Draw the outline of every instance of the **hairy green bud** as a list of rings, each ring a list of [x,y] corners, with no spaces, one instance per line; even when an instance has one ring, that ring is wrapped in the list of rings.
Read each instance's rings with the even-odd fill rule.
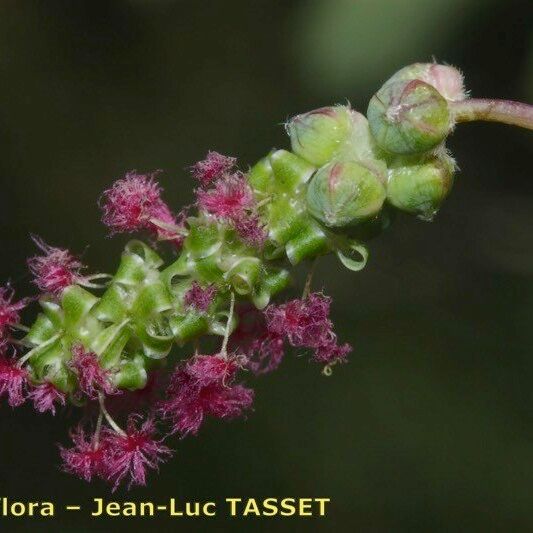
[[[367,112],[371,132],[379,146],[385,151],[395,154],[419,154],[433,149],[443,142],[452,128],[452,122],[447,101],[434,87],[420,80],[400,81],[386,84],[372,97]]]
[[[352,125],[350,107],[337,105],[339,106],[323,107],[295,117],[288,122],[286,127],[291,139],[291,145],[293,152],[316,166],[321,166],[332,160],[342,148],[345,142],[349,139]]]
[[[399,166],[389,169],[387,192],[387,200],[397,208],[416,215],[425,220],[431,220],[438,210],[452,187],[454,166],[452,161],[444,158],[436,158],[426,162]]]
[[[401,69],[394,74],[385,84],[400,81],[407,81],[417,79],[422,81],[432,86],[448,101],[460,101],[466,98],[463,75],[457,68],[447,65],[442,65],[435,63],[415,63]]]
[[[380,212],[386,194],[377,165],[352,161],[332,163],[321,168],[312,179],[307,190],[307,206],[310,213],[317,219],[329,227],[342,227],[357,223],[375,216]]]

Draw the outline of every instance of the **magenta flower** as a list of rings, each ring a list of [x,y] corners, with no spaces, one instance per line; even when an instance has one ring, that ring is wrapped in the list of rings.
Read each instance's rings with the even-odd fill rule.
[[[128,489],[133,485],[145,485],[147,469],[158,469],[158,465],[172,455],[172,451],[161,443],[163,441],[154,439],[155,431],[154,419],[150,418],[141,423],[139,415],[129,415],[126,434],[122,435],[108,428],[103,430],[103,434],[106,444],[104,459],[104,477],[113,484],[113,491],[117,489],[122,481],[128,480]]]
[[[233,221],[233,225],[239,236],[245,243],[253,247],[261,248],[264,244],[268,236],[258,216],[252,214],[248,214],[243,216],[235,218]]]
[[[246,210],[252,208],[254,204],[253,191],[242,174],[236,173],[216,182],[214,188],[207,190],[201,189],[197,191],[199,207],[205,211],[223,219],[232,220],[243,215]]]
[[[59,446],[61,456],[63,463],[63,470],[68,473],[73,474],[89,482],[95,477],[102,477],[104,470],[104,459],[107,446],[106,440],[100,440],[97,445],[95,436],[86,434],[81,425],[69,432],[73,443],[73,448],[66,448]]]
[[[64,406],[66,402],[66,395],[55,387],[52,383],[47,382],[36,386],[32,389],[28,395],[28,398],[32,400],[35,408],[38,412],[43,413],[49,410],[54,416],[56,411],[56,402]]]
[[[77,344],[72,347],[72,352],[73,356],[69,363],[70,368],[77,374],[79,388],[81,392],[91,399],[97,399],[99,391],[109,395],[118,392],[110,379],[111,371],[105,369],[100,366],[98,356],[93,352],[87,352],[81,344]]]
[[[170,209],[161,197],[162,190],[154,178],[157,173],[146,175],[137,174],[135,171],[131,171],[123,178],[116,181],[111,188],[104,192],[100,202],[103,213],[102,222],[110,228],[112,233],[129,233],[142,230],[148,230],[155,234],[160,239],[177,241],[181,244],[182,238],[175,218]]]
[[[328,364],[345,361],[347,354],[351,351],[351,347],[348,343],[341,346],[337,345],[336,336],[333,330],[333,325],[329,317],[331,299],[320,293],[312,293],[305,299],[295,299],[279,306],[273,305],[269,306],[265,312],[268,330],[272,335],[286,338],[292,347],[301,347],[314,349],[314,361]]]
[[[347,356],[352,350],[352,346],[347,343],[341,345],[337,344],[336,340],[332,339],[329,343],[326,343],[317,347],[313,358],[316,362],[328,365],[339,362],[346,362]]]
[[[8,402],[11,407],[16,407],[22,404],[25,400],[25,390],[28,379],[28,374],[26,370],[17,366],[17,360],[14,358],[8,358],[2,355],[0,357],[0,397],[6,395],[8,399]]]
[[[284,338],[268,330],[264,313],[260,311],[254,306],[249,304],[238,306],[237,311],[239,318],[238,326],[231,336],[229,344],[231,350],[244,354],[247,358],[246,367],[257,375],[270,372],[278,368],[284,356]]]
[[[214,151],[209,151],[205,159],[194,164],[191,168],[192,175],[199,180],[200,184],[205,187],[215,180],[221,178],[235,166],[236,158],[225,156]]]
[[[194,281],[192,284],[190,289],[185,293],[184,302],[185,306],[192,308],[202,313],[206,312],[212,303],[217,292],[216,286],[212,285],[203,288],[198,282]]]
[[[31,257],[28,261],[28,266],[34,278],[33,282],[41,291],[59,296],[65,288],[86,279],[79,273],[85,266],[67,250],[50,246],[40,239],[32,238],[38,247],[44,252],[44,255]]]
[[[218,418],[232,419],[242,415],[246,410],[250,409],[253,402],[254,391],[241,385],[231,384],[240,363],[238,358],[226,359],[220,355],[206,356],[201,355],[177,367],[172,377],[167,393],[167,399],[161,403],[159,410],[163,417],[171,422],[173,431],[185,436],[189,434],[197,434],[206,416],[211,416]]]
[[[187,369],[188,374],[199,386],[208,385],[212,383],[226,383],[233,378],[236,372],[242,365],[246,363],[246,359],[242,357],[236,356],[225,357],[217,354],[218,355],[198,355],[188,362]]]
[[[0,341],[5,340],[5,337],[11,326],[12,326],[18,323],[20,319],[20,311],[28,304],[28,299],[24,299],[17,301],[13,301],[14,295],[14,291],[9,286],[0,287]]]

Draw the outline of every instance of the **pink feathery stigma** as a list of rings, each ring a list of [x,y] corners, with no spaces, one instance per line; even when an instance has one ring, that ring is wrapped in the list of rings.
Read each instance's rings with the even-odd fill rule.
[[[168,241],[175,245],[178,249],[182,245],[186,235],[185,226],[186,213],[184,210],[175,217],[167,205],[163,202],[159,203],[153,211],[153,216],[150,222],[149,229],[154,232],[158,240]]]
[[[111,229],[112,234],[119,233],[129,233],[142,230],[148,230],[155,234],[158,238],[166,240],[176,240],[181,243],[182,239],[178,231],[173,228],[176,224],[176,219],[167,205],[161,198],[162,189],[154,178],[157,173],[144,175],[131,171],[123,178],[116,181],[110,189],[104,191],[100,201],[100,205],[103,211],[102,222]]]
[[[57,296],[67,287],[81,281],[85,278],[79,272],[86,267],[67,250],[50,246],[40,239],[34,237],[33,239],[36,244],[45,254],[28,259],[28,266],[31,272],[34,277],[33,282],[41,291],[53,294]]]
[[[0,287],[0,342],[6,340],[6,336],[11,327],[19,322],[20,318],[20,311],[28,304],[28,299],[24,299],[17,301],[13,301],[14,296],[14,292],[12,288],[8,286]]]
[[[201,189],[197,191],[198,204],[201,209],[222,219],[231,220],[236,218],[242,216],[244,212],[254,206],[254,199],[252,190],[243,175],[239,173],[236,173],[223,179],[219,179],[215,184],[214,188],[207,190]]]
[[[105,478],[113,484],[113,490],[117,489],[121,482],[128,480],[128,489],[133,485],[146,485],[147,469],[158,469],[158,465],[163,462],[172,455],[171,449],[163,445],[161,440],[156,440],[154,436],[156,430],[154,421],[151,417],[141,423],[139,415],[129,415],[126,434],[122,435],[108,428],[102,431],[107,444],[104,459],[104,466]]]
[[[56,402],[64,406],[66,402],[66,395],[55,387],[52,383],[47,382],[36,386],[32,389],[28,395],[28,398],[32,400],[35,408],[38,412],[43,413],[49,410],[54,416],[56,411]]]
[[[240,416],[253,405],[254,391],[241,385],[236,385],[232,383],[236,370],[241,364],[239,360],[226,359],[218,355],[199,356],[177,367],[172,377],[167,393],[167,399],[162,402],[159,410],[161,415],[171,422],[173,432],[177,432],[184,436],[191,434],[197,434],[206,416],[223,419],[231,419]]]
[[[17,366],[17,360],[14,358],[9,358],[1,354],[0,359],[0,397],[6,395],[8,399],[8,402],[11,407],[16,407],[25,402],[25,391],[28,379],[28,374],[26,370]]]
[[[314,350],[314,360],[328,364],[344,361],[351,348],[347,343],[341,346],[337,344],[332,322],[329,318],[331,299],[320,293],[312,293],[305,299],[296,299],[278,306],[272,304],[266,309],[265,314],[268,329],[271,334],[281,337],[285,337],[291,346],[310,348]]]
[[[236,163],[236,158],[225,156],[214,151],[209,151],[205,159],[194,164],[191,168],[191,173],[200,183],[204,188],[210,184],[215,180],[220,178],[232,170]]]
[[[71,439],[74,447],[70,448],[59,447],[61,456],[63,463],[63,470],[69,473],[77,476],[89,482],[95,477],[102,477],[104,472],[104,460],[107,443],[106,439],[100,439],[97,445],[93,435],[86,434],[82,427],[79,426],[70,432]]]
[[[185,293],[184,300],[185,306],[192,308],[202,313],[205,313],[214,300],[217,290],[213,284],[203,288],[198,282],[194,281],[192,284],[190,289]]]
[[[233,225],[239,236],[245,243],[253,247],[261,248],[264,244],[268,236],[267,233],[258,216],[251,214],[247,214],[243,216],[233,219]]]
[[[229,338],[229,347],[231,351],[245,354],[248,360],[246,365],[254,374],[258,375],[270,372],[276,369],[280,364],[284,356],[284,338],[276,334],[270,332],[267,327],[264,313],[251,304],[242,304],[237,307],[237,314],[239,318],[238,325],[236,329]]]
[[[110,379],[112,372],[101,367],[98,357],[94,352],[86,351],[81,344],[77,344],[72,347],[72,358],[69,362],[69,366],[76,374],[78,378],[78,384],[81,392],[91,399],[97,399],[99,391],[109,395],[118,392]]]

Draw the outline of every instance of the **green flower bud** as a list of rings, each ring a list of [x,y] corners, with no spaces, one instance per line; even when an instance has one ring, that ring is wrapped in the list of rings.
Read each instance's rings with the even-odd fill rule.
[[[350,135],[351,129],[351,111],[349,106],[340,106],[325,107],[299,115],[290,120],[286,127],[290,136],[292,151],[316,166],[321,166],[333,159]]]
[[[357,223],[376,216],[380,211],[386,195],[385,189],[376,168],[361,162],[346,161],[332,163],[321,168],[312,179],[307,190],[307,204],[309,212],[328,227],[342,227]]]
[[[454,166],[451,159],[437,158],[424,163],[399,166],[390,169],[389,174],[387,192],[387,199],[391,204],[400,209],[417,215],[423,220],[431,220],[448,194],[453,183],[453,174]]]
[[[386,151],[395,154],[414,154],[426,152],[436,147],[444,141],[452,127],[452,122],[447,101],[434,87],[420,80],[412,80],[389,83],[382,87],[371,99],[367,113],[371,132],[379,146]]]
[[[432,86],[445,98],[449,101],[460,101],[466,99],[466,94],[464,86],[464,79],[462,73],[455,67],[433,63],[415,63],[401,69],[394,74],[385,84],[386,85],[392,82],[413,80],[418,79]]]

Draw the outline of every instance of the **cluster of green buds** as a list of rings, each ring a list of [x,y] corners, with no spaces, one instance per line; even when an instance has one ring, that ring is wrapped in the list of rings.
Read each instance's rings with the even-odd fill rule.
[[[292,150],[273,150],[246,172],[235,171],[235,159],[212,152],[192,169],[199,182],[194,215],[190,208],[176,216],[164,202],[154,176],[130,172],[102,195],[103,221],[114,232],[148,231],[154,241],[168,241],[178,253],[168,265],[155,248],[135,239],[127,245],[115,274],[85,276],[82,264],[66,251],[37,242],[45,254],[29,261],[36,285],[41,289],[41,312],[30,329],[20,325],[19,312],[27,301],[13,302],[10,288],[0,289],[0,395],[6,394],[12,406],[31,398],[39,411],[55,411],[55,404],[70,401],[77,405],[98,401],[100,413],[94,434],[87,442],[84,431],[78,432],[73,450],[62,450],[66,469],[88,479],[96,475],[116,484],[130,475],[130,483],[145,483],[137,465],[154,466],[170,451],[152,440],[154,415],[171,422],[172,432],[195,434],[205,416],[233,418],[251,406],[253,391],[233,382],[238,370],[245,368],[259,372],[277,367],[287,346],[312,350],[314,360],[323,364],[327,375],[334,364],[345,361],[350,346],[337,344],[329,314],[330,300],[321,293],[311,293],[309,275],[301,298],[279,305],[271,300],[291,284],[290,268],[306,260],[311,264],[320,256],[334,252],[345,267],[356,272],[364,267],[368,259],[367,241],[388,227],[396,209],[431,221],[451,190],[455,165],[444,144],[456,123],[474,120],[494,120],[533,129],[532,107],[512,102],[468,99],[459,70],[449,66],[420,63],[409,66],[394,74],[370,100],[366,117],[345,104],[325,107],[296,116],[286,124]],[[177,365],[167,387],[157,391],[147,409],[151,416],[139,429],[132,421],[124,431],[109,413],[104,401],[117,393],[147,390],[151,375],[165,372],[172,347],[177,345],[190,359]],[[262,320],[258,329],[246,330],[241,309],[247,302]],[[202,340],[220,337],[221,346],[214,355],[202,355]],[[118,446],[131,453],[131,462],[126,462],[115,454]],[[7,357],[10,345],[15,351],[26,350],[20,357]],[[102,418],[108,422],[108,433],[102,433]],[[104,289],[98,297],[90,289]],[[21,338],[15,338],[16,331],[25,332]]]

